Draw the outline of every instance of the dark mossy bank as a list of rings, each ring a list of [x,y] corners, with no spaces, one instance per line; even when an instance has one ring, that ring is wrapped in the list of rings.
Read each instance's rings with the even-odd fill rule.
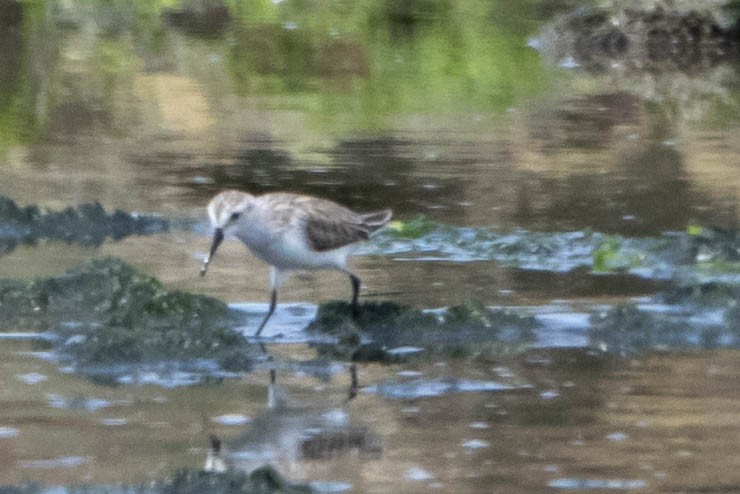
[[[468,357],[486,354],[494,356],[516,353],[534,340],[534,331],[539,325],[532,316],[522,315],[507,309],[495,310],[476,303],[451,307],[440,311],[431,312],[387,301],[383,302],[367,302],[360,304],[358,312],[354,313],[350,304],[345,302],[331,302],[320,305],[316,318],[307,327],[307,331],[331,335],[337,338],[337,343],[316,345],[321,355],[358,361],[393,361],[421,352],[425,355],[444,355],[456,357]]]
[[[0,195],[0,254],[10,252],[19,245],[32,245],[42,240],[54,240],[86,246],[98,246],[108,239],[118,240],[131,235],[148,235],[169,231],[169,222],[161,217],[137,215],[118,210],[108,214],[99,203],[89,203],[67,208],[61,211],[46,211],[34,205],[22,207],[9,198]]]
[[[139,272],[118,258],[106,258],[85,264],[56,277],[47,277],[30,282],[0,281],[0,329],[16,331],[30,329],[47,332],[55,349],[62,358],[79,366],[162,362],[172,360],[188,362],[198,359],[213,359],[225,368],[236,369],[248,367],[255,353],[243,337],[232,329],[240,320],[240,316],[217,299],[179,291],[169,291],[155,278]]]

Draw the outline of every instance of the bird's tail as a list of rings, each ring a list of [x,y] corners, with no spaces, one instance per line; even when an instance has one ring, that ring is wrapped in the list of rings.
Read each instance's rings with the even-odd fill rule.
[[[362,214],[361,216],[364,224],[367,226],[370,232],[376,231],[384,226],[391,220],[392,216],[392,210],[388,209],[384,210]]]

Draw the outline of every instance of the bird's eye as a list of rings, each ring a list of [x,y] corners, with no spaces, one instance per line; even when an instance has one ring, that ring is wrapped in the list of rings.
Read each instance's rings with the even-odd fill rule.
[[[235,221],[238,220],[241,214],[240,212],[235,212],[231,214],[230,219],[231,221]]]

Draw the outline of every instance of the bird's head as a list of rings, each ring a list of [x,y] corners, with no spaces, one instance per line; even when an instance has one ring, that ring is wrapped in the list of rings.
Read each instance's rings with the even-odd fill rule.
[[[216,195],[209,203],[207,207],[208,214],[211,224],[214,228],[214,234],[208,257],[205,260],[201,272],[201,277],[206,274],[208,266],[214,255],[224,238],[225,234],[236,228],[238,223],[242,220],[246,213],[251,209],[253,196],[249,194],[233,190],[226,190]]]

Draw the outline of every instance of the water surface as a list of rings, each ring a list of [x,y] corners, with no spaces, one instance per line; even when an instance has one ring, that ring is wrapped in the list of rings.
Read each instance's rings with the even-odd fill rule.
[[[400,241],[384,236],[360,248],[351,263],[363,283],[362,297],[434,309],[474,301],[487,305],[525,308],[546,323],[531,350],[502,361],[443,359],[360,365],[362,393],[345,408],[349,417],[382,438],[382,456],[370,459],[348,454],[329,461],[290,459],[275,466],[289,478],[351,485],[351,492],[558,492],[563,491],[726,492],[739,491],[737,349],[658,351],[625,359],[588,350],[588,315],[598,307],[655,295],[688,273],[656,255],[641,264],[595,273],[592,248],[615,236],[636,257],[693,225],[737,229],[740,150],[737,64],[725,63],[695,72],[597,73],[550,63],[526,43],[556,14],[571,11],[573,2],[332,2],[313,6],[289,1],[225,3],[226,9],[199,14],[160,2],[127,5],[92,2],[23,3],[21,20],[10,19],[0,38],[0,193],[18,203],[56,210],[98,200],[106,209],[162,215],[174,225],[167,233],[106,241],[96,248],[50,240],[17,247],[0,257],[0,278],[32,279],[59,274],[87,259],[113,255],[162,280],[170,288],[212,295],[245,310],[250,317],[240,330],[248,334],[267,306],[268,269],[236,242],[225,242],[205,279],[197,275],[210,241],[204,206],[215,192],[228,187],[260,192],[290,190],[330,198],[362,211],[390,207],[406,223],[423,215],[443,232]],[[141,483],[202,464],[211,431],[228,440],[241,436],[264,411],[268,364],[241,376],[186,387],[135,373],[118,386],[98,385],[51,360],[42,343],[22,338],[0,340],[0,485],[33,480],[49,485]],[[279,313],[266,330],[293,342],[268,346],[284,387],[311,411],[342,401],[348,384],[343,362],[325,362],[318,377],[299,365],[317,358],[300,333],[318,303],[351,295],[345,274],[298,273],[281,289]],[[720,267],[721,280],[735,287],[737,269]]]

